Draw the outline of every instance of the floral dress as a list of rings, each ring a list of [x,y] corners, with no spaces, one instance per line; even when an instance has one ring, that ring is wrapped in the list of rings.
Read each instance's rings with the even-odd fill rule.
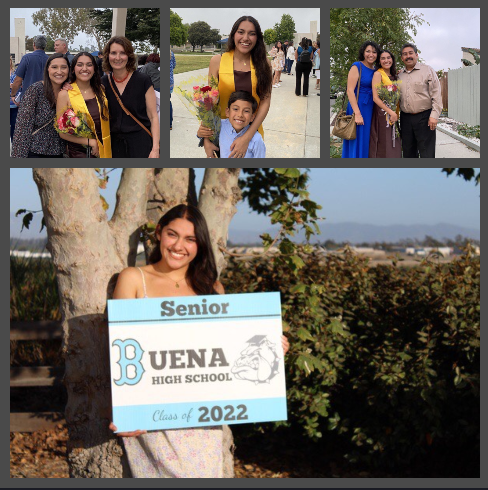
[[[122,437],[133,479],[134,478],[224,478],[224,438],[222,426],[214,426],[189,429],[176,429],[151,431],[136,437]],[[140,268],[144,287],[144,297],[147,298],[145,281],[143,272]]]
[[[285,55],[282,49],[276,52],[276,50],[274,47],[272,51],[275,55],[274,59],[273,57],[272,66],[272,70],[275,71],[282,71],[284,66],[285,59]]]

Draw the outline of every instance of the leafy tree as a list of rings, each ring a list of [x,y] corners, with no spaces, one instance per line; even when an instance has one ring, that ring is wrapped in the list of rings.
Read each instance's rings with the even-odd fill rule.
[[[26,35],[25,38],[25,43],[27,52],[28,51],[32,51],[34,50],[33,43],[33,39]]]
[[[194,171],[188,168],[176,169],[125,168],[117,192],[117,203],[111,221],[106,220],[106,204],[98,191],[107,185],[108,174],[105,170],[85,168],[33,168],[33,176],[39,190],[48,236],[48,246],[56,272],[64,333],[65,381],[68,394],[68,402],[65,414],[69,432],[67,453],[70,477],[81,478],[120,478],[129,476],[128,467],[118,440],[108,428],[111,410],[106,309],[106,300],[111,297],[119,271],[135,264],[137,246],[141,236],[146,247],[149,243],[157,221],[172,206],[186,201],[199,206],[208,223],[219,273],[225,266],[226,242],[229,224],[242,194],[238,186],[239,168],[210,168],[206,170],[199,198],[195,194]],[[267,199],[264,204],[273,222],[282,226],[275,239],[263,234],[263,243],[268,250],[275,243],[281,252],[274,260],[276,265],[295,275],[304,267],[303,254],[311,253],[311,247],[293,244],[290,239],[297,227],[305,228],[307,235],[317,231],[316,212],[320,207],[310,200],[305,185],[307,177],[295,168],[278,168],[268,175],[272,182],[269,187],[280,190],[271,202]],[[313,355],[297,353],[296,360],[301,369],[311,371],[303,364],[316,362]],[[233,475],[231,452],[224,462],[224,477]],[[232,444],[231,431],[224,428],[224,448]],[[317,292],[306,289],[298,293],[304,300]]]
[[[283,14],[280,23],[276,23],[274,27],[275,32],[277,37],[277,41],[281,41],[282,43],[286,40],[293,40],[296,30],[295,23],[291,15],[287,14]]]
[[[180,46],[185,44],[187,40],[188,36],[188,28],[183,24],[182,19],[178,14],[174,12],[170,8],[170,44]]]
[[[210,25],[203,21],[199,21],[191,24],[188,30],[188,41],[192,46],[194,52],[196,46],[201,46],[201,52],[203,52],[203,46],[207,44],[214,44],[220,40],[220,36],[217,29],[211,29]]]
[[[149,49],[149,45],[160,47],[160,9],[156,8],[127,8],[126,33],[125,35],[137,48],[145,51]],[[113,8],[106,8],[104,9],[90,9],[90,16],[101,35],[101,50],[112,35],[112,30]]]
[[[476,172],[476,168],[443,168],[442,171],[446,173],[448,177],[449,176],[455,173],[458,176],[463,178],[467,181],[475,180],[477,186],[480,182],[480,171]]]
[[[264,41],[266,45],[271,45],[276,43],[278,39],[277,32],[273,29],[266,29],[263,34]]]
[[[423,14],[417,15],[411,12],[410,8],[330,8],[330,69],[331,77],[342,92],[346,93],[347,77],[351,66],[357,59],[360,46],[367,40],[375,41],[381,48],[391,50],[395,56],[398,69],[404,66],[400,57],[401,46],[407,42],[414,42],[414,39],[410,36],[409,31],[413,32],[414,37],[417,33],[416,27],[426,21],[421,18]],[[335,103],[339,105],[343,102],[340,98]]]
[[[90,35],[96,36],[97,34],[90,17],[90,11],[94,9],[80,8],[42,8],[33,14],[32,18],[34,25],[39,26],[41,33],[46,34],[54,39],[63,38],[67,40],[68,45],[73,43],[74,39],[80,32],[84,32]]]

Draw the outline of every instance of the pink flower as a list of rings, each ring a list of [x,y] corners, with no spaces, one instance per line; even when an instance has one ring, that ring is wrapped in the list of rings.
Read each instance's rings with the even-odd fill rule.
[[[389,86],[387,86],[388,91],[391,92],[393,89],[391,85]]]
[[[75,116],[75,114],[73,110],[72,109],[68,109],[66,112],[67,116],[70,117]]]
[[[71,117],[70,120],[72,124],[75,128],[79,127],[81,123],[80,119],[77,117]]]

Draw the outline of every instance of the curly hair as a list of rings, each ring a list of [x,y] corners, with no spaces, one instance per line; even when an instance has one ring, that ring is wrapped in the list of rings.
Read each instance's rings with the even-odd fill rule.
[[[103,57],[102,68],[104,72],[112,72],[113,70],[112,66],[110,65],[109,58],[110,49],[112,44],[116,43],[122,46],[124,50],[128,57],[126,68],[129,72],[134,72],[137,68],[137,58],[134,52],[133,47],[131,43],[126,37],[120,36],[113,36],[108,42],[104,48],[103,53]]]
[[[359,61],[363,61],[365,60],[364,53],[366,49],[368,46],[372,46],[376,51],[378,56],[381,51],[380,46],[379,48],[378,44],[373,41],[365,41],[361,46],[359,50],[359,54],[358,59]]]
[[[251,52],[251,57],[255,70],[258,83],[256,91],[260,99],[270,95],[272,86],[272,72],[268,60],[263,35],[259,24],[257,20],[251,16],[242,16],[235,22],[229,35],[227,46],[227,52],[233,51],[236,47],[234,37],[242,21],[248,21],[254,24],[257,36],[257,42]]]

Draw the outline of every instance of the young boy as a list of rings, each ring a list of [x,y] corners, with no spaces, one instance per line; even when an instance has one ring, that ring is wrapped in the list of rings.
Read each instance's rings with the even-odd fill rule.
[[[250,123],[255,119],[258,104],[254,97],[247,91],[236,91],[231,94],[226,111],[227,119],[222,119],[221,128],[219,139],[220,153],[220,158],[228,158],[231,152],[230,148],[235,139],[245,133],[249,128]],[[265,158],[266,154],[266,148],[260,132],[256,132],[250,142],[244,158]]]

